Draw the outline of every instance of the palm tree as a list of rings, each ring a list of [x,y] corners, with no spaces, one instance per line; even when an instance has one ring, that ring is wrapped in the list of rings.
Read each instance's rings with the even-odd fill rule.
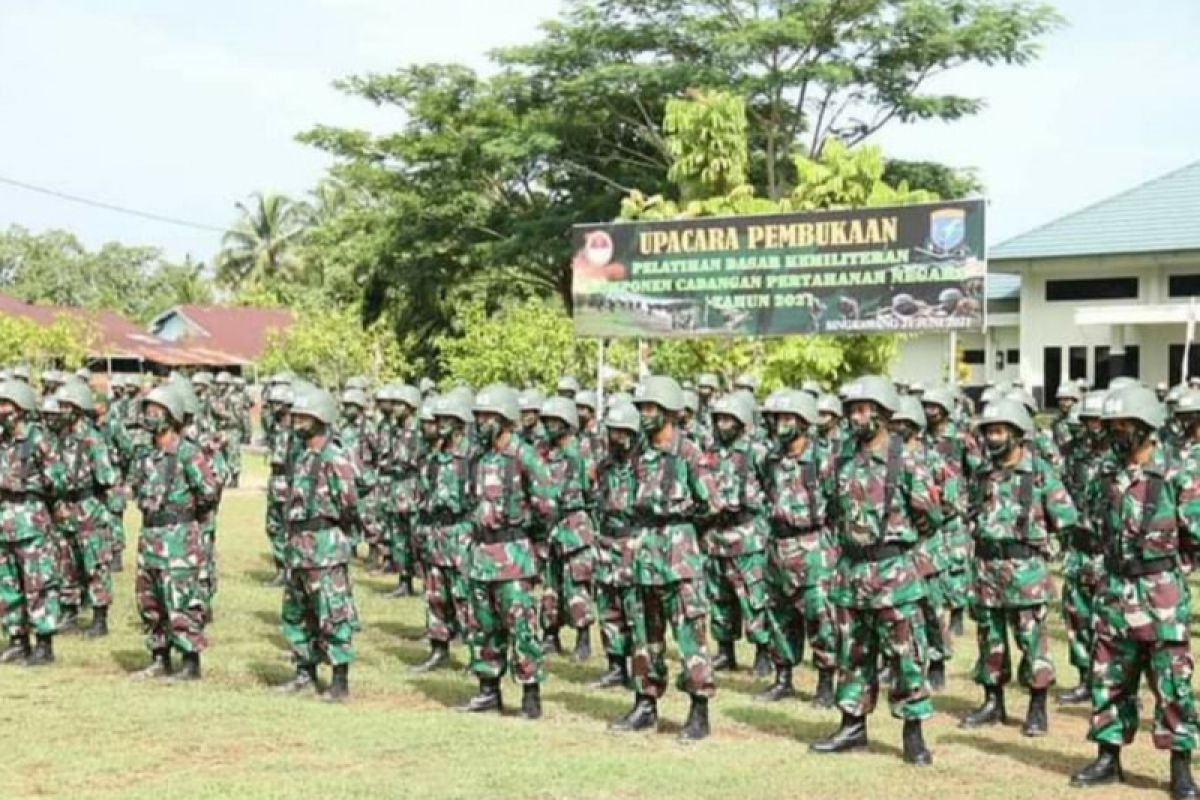
[[[275,193],[255,193],[248,204],[240,202],[236,205],[242,216],[223,236],[221,249],[216,258],[218,280],[224,285],[234,289],[250,284],[266,285],[270,283],[294,279],[301,265],[294,248],[310,222],[311,210],[307,205]]]

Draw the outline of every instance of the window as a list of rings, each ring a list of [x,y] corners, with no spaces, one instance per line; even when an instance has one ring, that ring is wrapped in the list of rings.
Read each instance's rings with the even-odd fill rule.
[[[984,365],[984,351],[980,349],[963,350],[963,363],[970,365]]]
[[[1110,354],[1110,347],[1096,347],[1094,351],[1095,367],[1095,387],[1099,389],[1107,389],[1111,378],[1118,374],[1136,378],[1140,377],[1140,348],[1136,345],[1127,345],[1123,356]]]
[[[1200,296],[1200,273],[1196,274],[1187,274],[1173,275],[1169,276],[1169,297],[1189,297]]]
[[[1017,349],[1008,349],[1006,355],[1006,359],[1009,366],[1014,366],[1020,364],[1020,351]]]
[[[1072,380],[1083,379],[1087,379],[1087,348],[1080,346],[1074,346],[1069,348],[1069,378]]]
[[[1046,301],[1114,300],[1112,299],[1136,299],[1138,295],[1138,279],[1135,277],[1120,278],[1090,279],[1050,280],[1046,282]]]

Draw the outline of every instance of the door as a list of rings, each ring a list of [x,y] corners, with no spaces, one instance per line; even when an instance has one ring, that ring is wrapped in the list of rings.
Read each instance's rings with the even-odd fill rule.
[[[1043,396],[1039,399],[1042,407],[1053,406],[1060,383],[1062,374],[1062,347],[1045,347],[1043,358],[1044,371],[1043,382],[1044,391]]]
[[[1182,363],[1185,346],[1181,344],[1173,344],[1169,346],[1168,363],[1169,385],[1174,386],[1187,380],[1187,378],[1200,375],[1200,342],[1194,342],[1188,352],[1187,374],[1182,373]]]

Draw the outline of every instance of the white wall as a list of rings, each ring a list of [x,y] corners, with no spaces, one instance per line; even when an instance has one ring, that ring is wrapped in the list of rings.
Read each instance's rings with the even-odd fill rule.
[[[949,336],[945,333],[932,333],[913,336],[901,343],[897,360],[893,367],[892,373],[895,378],[907,382],[943,383],[948,380]],[[988,379],[989,373],[992,380],[1016,380],[1019,376],[1019,366],[1006,364],[1004,370],[996,371],[995,350],[1020,349],[1019,336],[1017,327],[993,327],[992,332],[991,350],[985,353],[986,365],[970,365],[971,375],[960,383],[965,386],[983,386]],[[985,350],[985,339],[983,334],[974,332],[960,332],[958,336],[959,347],[963,350]]]

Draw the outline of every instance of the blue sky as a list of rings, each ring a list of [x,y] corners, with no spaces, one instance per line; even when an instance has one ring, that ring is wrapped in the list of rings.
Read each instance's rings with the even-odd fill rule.
[[[559,0],[208,0],[202,3],[149,0],[4,0],[0,10],[0,176],[221,228],[234,220],[234,203],[259,188],[299,194],[312,187],[328,162],[321,154],[294,142],[293,135],[317,122],[384,130],[397,122],[395,114],[342,96],[329,85],[336,77],[424,61],[458,61],[484,68],[487,49],[535,37],[537,22],[557,13]],[[1057,5],[1071,25],[1047,40],[1043,57],[1030,68],[964,69],[943,78],[940,87],[986,98],[987,109],[968,121],[891,127],[874,139],[892,156],[931,159],[979,169],[990,196],[989,239],[996,242],[1200,157],[1200,3],[1196,0],[1060,0]],[[165,225],[57,200],[0,184],[0,228],[15,223],[37,230],[58,226],[75,232],[91,246],[110,240],[162,247],[171,257],[209,258],[219,246],[220,234]]]

